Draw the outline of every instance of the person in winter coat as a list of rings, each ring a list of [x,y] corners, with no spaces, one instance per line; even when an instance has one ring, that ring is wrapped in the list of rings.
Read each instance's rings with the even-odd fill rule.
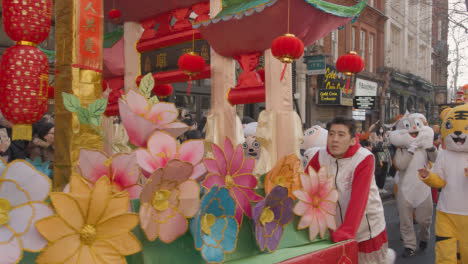
[[[394,262],[394,251],[388,248],[388,242],[383,207],[374,176],[374,157],[370,151],[360,146],[355,137],[356,129],[354,120],[346,117],[336,117],[327,124],[328,135],[326,148],[321,148],[314,156],[308,165],[307,170],[311,167],[317,171],[324,165],[330,174],[334,174],[335,185],[339,195],[337,206],[337,213],[335,217],[338,227],[334,232],[330,231],[333,242],[339,242],[351,239],[357,240],[359,244],[359,264],[373,263],[384,264]]]

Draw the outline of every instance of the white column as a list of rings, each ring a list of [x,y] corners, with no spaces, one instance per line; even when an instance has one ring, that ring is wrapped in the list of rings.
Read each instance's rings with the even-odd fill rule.
[[[126,93],[129,89],[137,89],[136,83],[136,79],[140,74],[140,56],[136,49],[136,43],[140,38],[143,32],[143,28],[139,23],[135,22],[124,22],[124,54],[125,76],[124,74],[125,89]]]

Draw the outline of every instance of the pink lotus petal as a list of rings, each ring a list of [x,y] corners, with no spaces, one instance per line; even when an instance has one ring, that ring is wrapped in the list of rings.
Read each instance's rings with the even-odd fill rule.
[[[203,161],[205,165],[205,166],[209,173],[220,174],[221,174],[221,170],[219,168],[217,161],[215,159],[205,158]]]
[[[112,176],[115,182],[120,183],[123,187],[133,185],[137,183],[140,177],[140,171],[136,155],[135,153],[127,154],[122,153],[113,156],[112,165],[111,164],[112,172]]]
[[[257,187],[257,180],[253,175],[245,174],[247,175],[242,175],[234,177],[233,179],[236,185],[239,185],[247,187],[252,189]]]
[[[157,169],[161,167],[147,150],[143,149],[138,149],[134,151],[137,157],[137,161],[141,168],[147,172],[151,173],[155,171]]]
[[[171,123],[159,126],[159,128],[170,134],[175,137],[177,137],[181,135],[186,132],[189,128],[185,123],[179,122],[173,122]]]
[[[159,127],[150,121],[139,115],[130,110],[129,106],[122,100],[119,100],[119,109],[123,124],[126,130],[129,137],[129,141],[134,145],[141,147],[146,147],[146,143],[151,134]]]
[[[80,169],[80,173],[81,173],[83,177],[91,181],[91,182],[95,182],[101,177],[109,174],[109,168],[105,166],[105,161],[109,160],[105,154],[99,151],[96,151],[84,149],[80,149],[80,153],[78,161],[78,165]]]
[[[298,225],[298,229],[303,229],[311,225],[314,219],[314,210],[313,208],[309,208],[303,216],[300,221]]]
[[[311,205],[306,203],[302,201],[298,201],[294,207],[293,211],[296,215],[303,216],[311,207]]]
[[[301,185],[302,183],[302,188],[308,193],[312,193],[313,187],[312,188],[312,183],[311,179],[309,175],[304,173],[301,173],[300,175]],[[308,172],[313,171],[312,167]]]
[[[141,192],[143,188],[143,187],[139,185],[135,185],[124,189],[128,191],[130,199],[138,199],[140,196]]]
[[[230,175],[234,175],[240,170],[242,165],[243,165],[244,156],[243,149],[241,145],[238,145],[231,159],[228,158],[229,168],[228,170]]]
[[[315,213],[312,213],[312,221],[309,226],[309,240],[312,241],[316,238],[320,231],[319,228],[320,228]]]
[[[194,167],[192,174],[190,177],[190,179],[199,180],[199,179],[201,180],[203,175],[204,176],[207,172],[206,168],[204,164],[205,163],[200,163]]]
[[[296,190],[292,193],[300,200],[308,203],[312,203],[312,197],[310,197],[309,193],[303,190]]]
[[[200,194],[199,185],[195,181],[189,180],[182,183],[178,186],[179,192],[179,204],[178,208],[183,215],[188,218],[194,217],[200,207],[200,203],[199,192]]]
[[[178,115],[178,111],[174,104],[165,102],[161,102],[153,105],[149,111],[148,111],[146,116],[145,118],[151,121],[159,126],[167,124],[172,122],[176,119]]]
[[[178,150],[178,159],[192,163],[194,165],[198,164],[202,159],[203,159],[205,150],[204,145],[204,141],[202,140],[188,140],[181,145]]]
[[[226,158],[224,153],[222,149],[220,149],[218,145],[214,144],[212,144],[212,151],[217,162],[220,170],[220,175],[226,175],[227,173],[227,166],[228,166]]]
[[[235,187],[234,187],[232,188],[231,188],[230,192],[234,194],[233,197],[236,203],[249,218],[251,218],[252,214],[252,211],[250,201],[242,191]]]
[[[337,207],[336,203],[325,200],[322,200],[320,203],[320,209],[329,214],[334,215],[336,214]]]
[[[317,193],[320,187],[320,182],[318,176],[315,172],[316,171],[312,171],[309,176],[311,183],[312,190],[310,191],[309,192],[310,195],[313,196],[317,195]]]
[[[159,236],[160,240],[166,243],[170,243],[172,242],[187,231],[188,227],[188,223],[186,219],[184,217],[179,211],[175,211],[175,215],[171,218],[165,223],[161,223],[159,229]]]
[[[208,189],[212,188],[212,186],[217,185],[220,187],[221,187],[225,186],[225,182],[224,178],[217,174],[209,174],[204,181],[203,180],[202,186]]]
[[[332,189],[334,190],[331,190],[329,194],[325,197],[322,199],[329,201],[336,202],[338,199],[338,193],[336,189]]]
[[[149,109],[149,103],[147,99],[142,95],[134,90],[131,90],[127,93],[126,98],[126,102],[129,107],[131,111],[139,115],[145,114]]]
[[[255,167],[255,159],[253,158],[246,158],[248,159],[244,159],[244,163],[242,164],[242,168],[237,172],[238,176],[240,174],[251,174]]]
[[[140,225],[149,241],[152,241],[156,239],[159,233],[159,224],[158,224],[152,220],[154,214],[156,210],[149,204],[142,204],[139,211]]]
[[[326,197],[331,190],[334,189],[334,181],[332,177],[331,177],[322,182],[321,183],[320,189],[318,195],[321,197]]]
[[[177,154],[177,144],[176,139],[169,134],[165,132],[160,131],[156,131],[150,138],[148,141],[148,150],[153,158],[159,166],[164,167],[168,161],[174,159]]]
[[[243,192],[248,199],[252,202],[256,202],[260,201],[265,197],[263,197],[260,195],[256,194],[254,190],[253,189],[245,188],[238,186],[237,189]]]
[[[323,238],[327,229],[326,220],[326,216],[318,209],[316,209],[314,210],[319,227],[319,231],[321,238]]]
[[[232,159],[233,153],[234,155],[234,150],[233,145],[231,141],[227,136],[225,139],[224,147],[224,151],[227,162],[228,162],[229,164]]]
[[[333,230],[336,230],[337,226],[336,225],[336,220],[334,216],[334,215],[329,214],[324,212],[325,218],[325,222],[327,227]]]

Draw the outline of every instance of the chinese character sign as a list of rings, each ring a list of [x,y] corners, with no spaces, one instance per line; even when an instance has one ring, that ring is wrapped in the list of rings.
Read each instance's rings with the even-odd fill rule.
[[[102,0],[78,0],[77,11],[77,22],[78,26],[77,37],[77,61],[76,66],[82,68],[90,69],[98,71],[102,71],[102,58],[103,26],[103,8]]]

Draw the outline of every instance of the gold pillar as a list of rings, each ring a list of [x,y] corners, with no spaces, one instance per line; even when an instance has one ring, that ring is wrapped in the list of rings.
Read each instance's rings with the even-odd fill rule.
[[[76,172],[75,167],[79,154],[79,148],[83,147],[102,150],[102,138],[86,125],[80,125],[76,115],[66,110],[63,103],[62,96],[62,92],[71,93],[78,97],[83,107],[87,107],[95,100],[101,97],[102,91],[102,71],[96,70],[92,70],[88,67],[84,67],[77,57],[80,52],[78,49],[80,45],[77,42],[78,31],[80,30],[77,18],[80,10],[86,8],[79,5],[80,0],[61,0],[55,2],[56,47],[55,108],[55,151],[54,174],[54,189],[61,190],[68,181],[70,176]],[[102,20],[99,20],[94,30],[99,30],[102,35]],[[102,52],[102,42],[95,45],[95,52]],[[102,17],[102,6],[100,8],[86,9],[92,11],[98,11]],[[102,1],[93,1],[98,2],[102,5]]]

